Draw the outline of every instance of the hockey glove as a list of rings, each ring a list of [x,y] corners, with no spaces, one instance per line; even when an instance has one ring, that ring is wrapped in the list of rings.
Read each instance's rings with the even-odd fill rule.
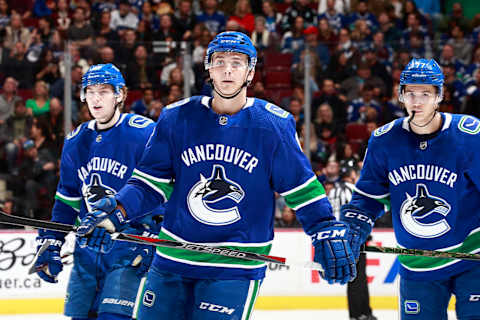
[[[330,284],[338,283],[343,284],[356,278],[356,265],[348,240],[349,228],[345,223],[334,220],[322,222],[316,225],[313,230],[309,230],[315,250],[314,261],[320,263],[325,270],[319,274]]]
[[[77,235],[81,237],[91,233],[97,226],[105,229],[111,233],[122,230],[126,224],[126,220],[122,213],[119,209],[116,209],[117,203],[113,196],[109,196],[101,199],[91,204],[94,210],[94,211],[87,214],[82,220],[80,225],[76,230]]]
[[[349,204],[341,206],[340,215],[340,220],[346,223],[350,227],[349,234],[349,242],[356,261],[358,261],[360,253],[361,247],[366,241],[372,229],[374,224],[373,220],[369,217],[364,212],[357,208]]]
[[[102,228],[95,228],[91,233],[86,236],[77,238],[80,248],[85,248],[87,247],[95,252],[106,253],[110,252],[113,246],[114,242],[111,238],[110,234],[106,229]]]
[[[37,245],[37,253],[45,242],[45,241],[49,241],[50,243],[46,250],[39,254],[34,266],[40,278],[47,282],[52,283],[58,283],[57,277],[59,273],[63,270],[63,266],[60,255],[61,248],[64,242],[64,239],[59,239],[52,235],[43,235],[39,232],[40,235],[36,238]]]
[[[148,270],[152,262],[154,255],[155,251],[155,247],[146,245],[144,246],[139,246],[136,251],[136,255],[132,261],[131,260],[131,264],[133,267],[137,267],[137,272],[136,272],[138,276],[143,276]]]

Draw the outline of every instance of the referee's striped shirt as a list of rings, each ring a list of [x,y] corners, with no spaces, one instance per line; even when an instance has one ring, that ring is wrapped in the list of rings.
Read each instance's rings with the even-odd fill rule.
[[[328,198],[331,203],[334,215],[338,221],[340,212],[340,207],[345,204],[346,204],[351,200],[354,189],[354,185],[351,183],[342,181],[335,184],[334,188],[330,190],[329,195],[328,193]]]

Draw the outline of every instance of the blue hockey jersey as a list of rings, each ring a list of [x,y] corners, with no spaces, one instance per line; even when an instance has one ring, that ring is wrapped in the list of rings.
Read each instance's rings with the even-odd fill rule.
[[[269,253],[273,236],[275,200],[274,190],[284,196],[288,205],[296,210],[298,218],[307,232],[319,221],[334,219],[324,190],[313,172],[296,139],[295,122],[292,115],[280,108],[263,100],[248,98],[244,108],[234,115],[220,115],[211,110],[211,97],[195,96],[168,106],[163,110],[143,156],[127,185],[118,192],[117,199],[125,208],[129,218],[152,208],[160,202],[167,201],[163,226],[159,237],[185,242],[200,243],[231,248],[265,254]],[[192,252],[180,249],[158,248],[153,265],[161,269],[195,278],[236,279],[262,279],[265,273],[265,263]]]
[[[480,251],[480,121],[471,116],[442,113],[443,124],[440,132],[431,139],[426,140],[410,131],[407,118],[398,119],[376,130],[371,136],[362,171],[351,203],[369,213],[373,220],[382,213],[383,204],[389,203],[391,207],[393,224],[398,245],[407,248],[476,253]],[[473,267],[480,267],[480,263],[463,260],[444,259],[412,256],[398,256],[401,263],[401,274],[404,278],[430,280],[444,279]],[[380,202],[370,201],[374,198]]]
[[[96,130],[95,119],[81,124],[66,137],[61,157],[60,178],[55,198],[55,202],[52,214],[52,221],[74,224],[77,217],[83,218],[90,208],[86,200],[93,202],[105,196],[115,194],[128,180],[141,157],[146,144],[154,128],[154,122],[142,116],[130,114],[122,114],[114,126],[106,130]]]

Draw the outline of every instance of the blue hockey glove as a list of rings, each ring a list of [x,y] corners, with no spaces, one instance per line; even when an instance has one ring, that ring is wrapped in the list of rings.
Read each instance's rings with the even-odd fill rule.
[[[86,235],[92,232],[97,226],[104,228],[111,233],[122,230],[126,224],[126,219],[120,210],[116,208],[117,204],[115,199],[112,195],[101,199],[91,204],[94,210],[94,211],[87,214],[82,220],[80,225],[77,229],[76,233],[81,237]]]
[[[102,228],[95,228],[91,233],[86,236],[77,238],[80,247],[83,248],[87,247],[95,252],[106,253],[110,252],[113,247],[114,242],[111,238],[110,233],[106,229]]]
[[[341,206],[340,215],[340,220],[346,223],[350,227],[349,234],[349,242],[356,261],[359,259],[360,251],[361,247],[366,241],[374,225],[374,223],[372,219],[366,215],[366,213],[355,207],[349,204]]]
[[[49,241],[50,243],[46,250],[39,254],[35,262],[34,266],[40,278],[47,282],[52,283],[58,283],[57,277],[59,273],[63,270],[63,265],[61,261],[60,252],[62,246],[64,242],[64,239],[59,239],[51,235],[41,234],[43,233],[39,232],[40,235],[36,238],[37,245],[37,252],[41,248],[45,241]]]
[[[137,275],[142,276],[147,272],[153,260],[155,252],[155,247],[153,246],[146,245],[144,246],[139,246],[135,252],[136,254],[131,262],[132,267],[137,267]]]
[[[325,271],[319,274],[330,284],[338,283],[343,284],[356,278],[356,263],[348,241],[349,228],[345,223],[334,220],[322,222],[316,225],[313,230],[309,230],[315,250],[314,261],[320,263]]]

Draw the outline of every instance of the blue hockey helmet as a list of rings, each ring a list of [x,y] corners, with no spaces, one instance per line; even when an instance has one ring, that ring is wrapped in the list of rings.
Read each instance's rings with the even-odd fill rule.
[[[400,78],[399,93],[400,101],[402,101],[401,96],[403,89],[404,85],[412,84],[417,84],[432,85],[438,88],[438,94],[441,98],[443,91],[444,75],[442,70],[438,64],[434,59],[417,59],[413,58],[407,65],[401,74]]]
[[[205,69],[208,70],[210,67],[212,56],[215,52],[235,52],[242,53],[248,56],[249,62],[249,70],[254,69],[257,61],[257,52],[250,38],[244,33],[231,31],[226,31],[228,32],[223,32],[215,36],[215,38],[209,43],[206,54],[204,62]]]
[[[103,84],[108,84],[113,86],[115,94],[119,94],[122,87],[125,87],[125,81],[120,71],[117,67],[110,63],[108,64],[99,64],[90,66],[86,73],[82,77],[82,85],[80,94],[81,102],[85,101],[85,92],[87,87],[92,85]]]

